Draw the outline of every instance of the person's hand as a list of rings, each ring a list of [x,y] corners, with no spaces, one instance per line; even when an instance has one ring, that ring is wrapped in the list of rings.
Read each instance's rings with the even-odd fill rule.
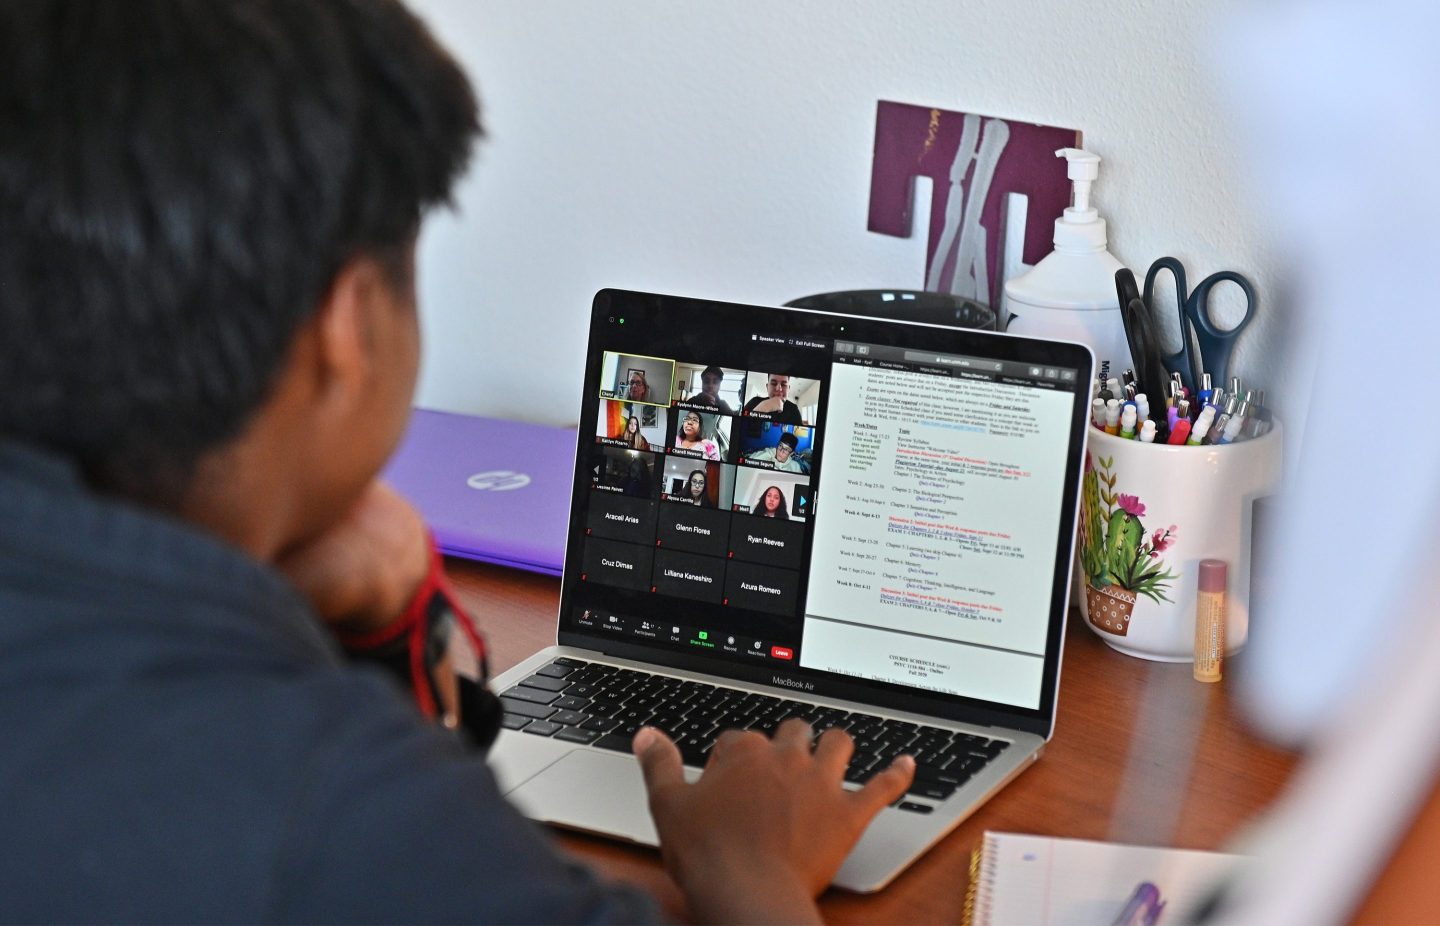
[[[773,397],[768,397],[755,406],[753,411],[764,413],[777,413],[782,411],[785,400]]]
[[[372,633],[399,618],[427,575],[430,562],[430,543],[427,529],[418,512],[390,487],[376,480],[365,491],[348,514],[327,531],[300,548],[288,552],[276,565],[312,603],[319,615],[337,629],[354,634]]]
[[[684,781],[682,757],[673,742],[659,730],[643,727],[636,735],[632,747],[641,764],[664,859],[690,903],[692,915],[704,921],[743,922],[767,921],[784,922],[819,921],[814,900],[826,887],[875,814],[905,793],[913,778],[914,760],[904,755],[856,791],[845,790],[841,783],[854,746],[848,734],[835,728],[826,732],[811,752],[812,730],[806,722],[794,718],[779,725],[772,742],[756,731],[728,731],[717,740],[701,779],[693,785]]]

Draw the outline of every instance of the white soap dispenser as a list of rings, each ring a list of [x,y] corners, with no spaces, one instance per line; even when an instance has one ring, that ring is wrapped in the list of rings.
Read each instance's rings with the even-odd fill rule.
[[[1113,371],[1132,367],[1115,285],[1115,272],[1124,265],[1107,251],[1106,222],[1089,203],[1091,183],[1098,177],[1099,156],[1076,148],[1062,148],[1055,154],[1068,160],[1067,174],[1073,185],[1073,203],[1054,224],[1054,250],[1025,273],[1007,281],[1004,290],[1006,312],[1009,319],[1008,332],[1030,336],[1078,341],[1092,348],[1097,363],[1108,359]]]

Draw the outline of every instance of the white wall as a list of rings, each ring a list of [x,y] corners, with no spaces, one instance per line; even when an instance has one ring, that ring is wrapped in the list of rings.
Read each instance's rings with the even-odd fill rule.
[[[1213,75],[1213,28],[1232,3],[1191,0],[874,0],[730,0],[724,3],[410,0],[461,59],[480,89],[489,136],[459,192],[460,213],[434,217],[423,237],[420,280],[426,342],[418,405],[563,425],[577,421],[588,308],[596,289],[613,286],[771,304],[819,290],[882,286],[920,287],[923,281],[925,211],[918,211],[911,240],[871,234],[865,228],[876,100],[886,99],[1082,129],[1087,147],[1105,158],[1093,200],[1110,222],[1112,252],[1141,271],[1164,253],[1182,258],[1195,277],[1219,269],[1240,269],[1258,284],[1261,314],[1238,346],[1232,370],[1265,385],[1282,415],[1301,411],[1272,365],[1285,330],[1276,313],[1279,248],[1241,180],[1245,173]]]

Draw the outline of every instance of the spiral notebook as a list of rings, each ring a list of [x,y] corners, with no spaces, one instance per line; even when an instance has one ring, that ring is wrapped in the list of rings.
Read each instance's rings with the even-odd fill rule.
[[[993,832],[986,832],[974,855],[964,920],[965,926],[1091,926],[1112,924],[1140,883],[1148,881],[1159,887],[1165,906],[1159,924],[1184,922],[1184,912],[1202,901],[1247,857],[1233,854]]]

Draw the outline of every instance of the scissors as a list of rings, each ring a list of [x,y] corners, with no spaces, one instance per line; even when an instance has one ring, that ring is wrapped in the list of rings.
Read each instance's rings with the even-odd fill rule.
[[[1124,328],[1137,380],[1138,390],[1152,396],[1160,396],[1168,379],[1162,356],[1162,349],[1147,305],[1142,298],[1133,274],[1128,268],[1122,268],[1114,274]],[[1167,424],[1164,402],[1157,400],[1150,403],[1150,417],[1160,428]]]
[[[1192,292],[1187,289],[1184,266],[1177,258],[1163,257],[1151,265],[1145,279],[1142,301],[1151,312],[1155,312],[1154,281],[1161,271],[1169,270],[1173,277],[1177,296],[1181,341],[1181,349],[1176,353],[1163,355],[1164,367],[1171,372],[1178,372],[1187,388],[1194,392],[1199,388],[1202,373],[1209,373],[1215,383],[1224,383],[1234,342],[1251,321],[1257,301],[1254,288],[1248,279],[1235,271],[1221,271],[1204,278]],[[1245,312],[1239,322],[1228,330],[1218,328],[1211,317],[1209,302],[1211,291],[1222,282],[1232,282],[1239,286],[1245,298]]]

